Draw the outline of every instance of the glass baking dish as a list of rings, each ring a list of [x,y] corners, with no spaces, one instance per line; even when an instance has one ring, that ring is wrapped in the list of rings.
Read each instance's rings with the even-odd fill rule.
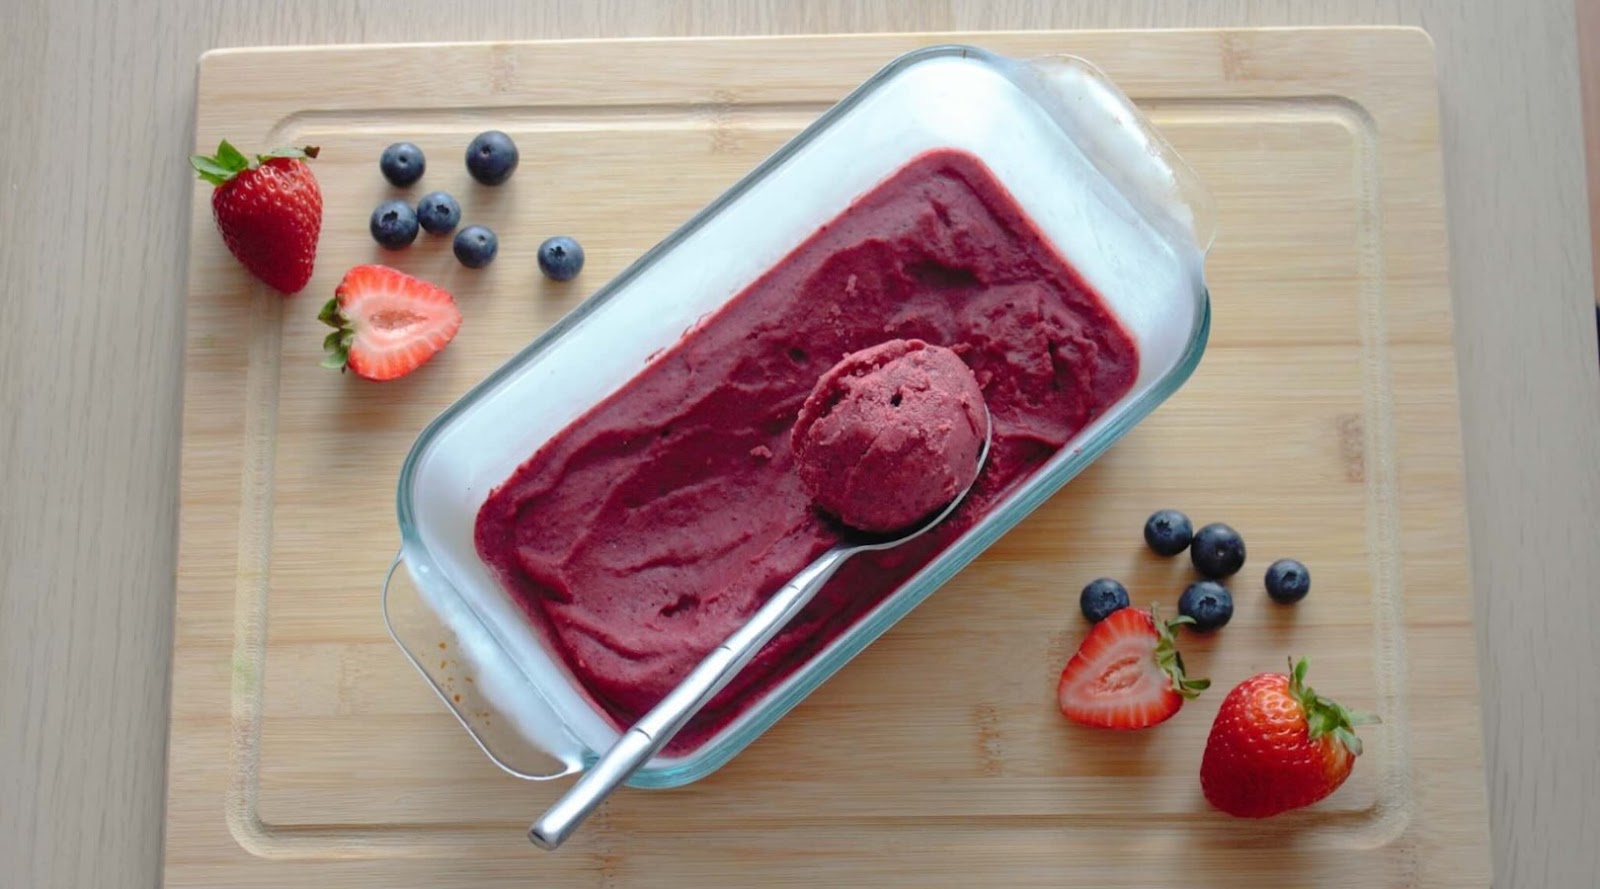
[[[1015,60],[969,46],[926,47],[895,59],[435,419],[415,441],[398,478],[397,507],[402,544],[384,587],[384,614],[393,637],[491,759],[515,776],[546,780],[581,771],[615,740],[621,730],[597,707],[477,554],[474,521],[487,496],[552,436],[635,376],[704,317],[716,311],[830,219],[922,152],[943,147],[978,157],[1061,255],[1091,284],[1137,345],[1140,365],[1132,388],[925,566],[726,726],[689,752],[655,757],[628,781],[636,787],[672,787],[692,782],[716,770],[1090,463],[1189,379],[1208,341],[1209,303],[1202,268],[1214,218],[1206,192],[1189,169],[1124,95],[1092,64],[1070,55]],[[440,649],[451,650],[473,682],[455,683]]]

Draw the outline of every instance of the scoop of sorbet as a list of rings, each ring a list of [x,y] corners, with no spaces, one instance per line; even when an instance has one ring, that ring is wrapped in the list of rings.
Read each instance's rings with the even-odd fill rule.
[[[847,526],[871,533],[890,533],[910,527],[945,506],[973,482],[986,428],[982,391],[966,364],[950,349],[913,339],[889,341],[845,357],[821,377],[801,408],[790,437],[800,480],[817,504]]]

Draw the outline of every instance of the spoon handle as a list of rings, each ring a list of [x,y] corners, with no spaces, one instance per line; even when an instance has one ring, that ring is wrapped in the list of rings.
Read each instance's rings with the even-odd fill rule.
[[[852,552],[841,544],[830,549],[778,590],[741,628],[705,657],[671,692],[643,716],[529,829],[530,841],[543,849],[555,849],[618,787],[675,736],[694,714],[712,699],[815,595]]]

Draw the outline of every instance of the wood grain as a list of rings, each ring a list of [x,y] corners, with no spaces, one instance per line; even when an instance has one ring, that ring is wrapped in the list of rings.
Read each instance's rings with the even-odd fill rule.
[[[1590,740],[1600,732],[1600,691],[1570,683],[1600,668],[1592,578],[1600,574],[1600,554],[1587,530],[1600,523],[1600,439],[1585,221],[1572,5],[1565,0],[1502,4],[1383,0],[1150,2],[854,3],[481,2],[468,12],[445,13],[435,4],[300,1],[247,5],[23,0],[8,8],[6,51],[0,58],[0,182],[7,200],[0,222],[0,476],[8,487],[0,508],[0,855],[4,887],[154,886],[159,865],[166,668],[170,643],[184,249],[189,227],[189,175],[180,160],[192,140],[193,59],[215,45],[948,28],[1137,27],[1223,24],[1414,23],[1428,28],[1438,47],[1457,333],[1497,886],[1587,886],[1600,865],[1600,760]]]
[[[250,283],[210,231],[206,195],[194,195],[167,870],[168,886],[293,884],[296,871],[338,860],[353,883],[387,886],[423,862],[452,864],[439,886],[512,886],[516,862],[571,884],[692,885],[764,862],[770,879],[849,885],[1022,885],[1116,861],[1147,860],[1098,877],[1102,887],[1166,884],[1180,874],[1209,883],[1451,887],[1488,882],[1487,824],[1476,693],[1433,70],[1427,41],[1415,31],[988,34],[985,45],[1020,56],[1069,49],[1097,61],[1151,114],[1215,194],[1221,235],[1207,263],[1214,303],[1211,345],[1192,382],[1121,444],[720,773],[681,791],[623,793],[557,857],[533,851],[519,827],[560,789],[519,784],[492,770],[390,643],[373,605],[396,541],[390,483],[417,432],[432,417],[863,78],[925,37],[484,45],[214,53],[202,66],[197,142],[317,143],[329,219],[310,293],[327,292],[348,265],[379,258],[451,287],[469,318],[455,344],[414,378],[379,388],[321,370],[318,298],[284,298]],[[1191,664],[1228,685],[1300,651],[1315,659],[1320,684],[1385,718],[1355,779],[1325,805],[1263,828],[1268,836],[1302,835],[1295,858],[1242,855],[1255,846],[1197,796],[1195,768],[1221,690],[1160,731],[1125,745],[1070,728],[1055,711],[1049,683],[1081,636],[1070,592],[1092,576],[1115,574],[1171,612],[1184,573],[1143,554],[1135,530],[1153,504],[1172,501],[1225,518],[1245,531],[1262,562],[1291,551],[1315,567],[1320,595],[1290,612],[1268,604],[1256,567],[1238,582],[1239,612],[1222,637],[1188,641]],[[462,272],[440,242],[422,240],[403,255],[378,254],[361,212],[388,193],[370,159],[402,134],[443,160],[489,119],[518,138],[526,158],[513,182],[490,193],[441,161],[426,185],[462,194],[468,216],[500,231],[506,251],[487,272]],[[586,243],[591,263],[574,287],[539,282],[531,246],[558,227]],[[457,71],[453,81],[421,88],[384,77],[390,65]],[[908,845],[918,853],[892,875],[873,875],[876,850]],[[838,862],[772,858],[793,846],[834,849]],[[1149,847],[1210,849],[1210,861],[1144,856]],[[299,81],[324,72],[323,87],[274,88],[268,74]],[[1182,441],[1205,442],[1180,462],[1163,456]],[[959,846],[934,838],[953,823],[967,824]],[[458,665],[447,681],[458,694],[472,679]],[[620,73],[635,67],[660,73],[630,83]],[[686,848],[685,829],[715,842]]]

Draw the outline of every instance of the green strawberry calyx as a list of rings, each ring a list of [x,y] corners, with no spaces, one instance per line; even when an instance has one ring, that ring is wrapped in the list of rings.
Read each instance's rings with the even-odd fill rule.
[[[324,338],[323,347],[326,354],[321,363],[322,367],[344,371],[348,363],[349,351],[355,335],[347,320],[340,311],[335,297],[328,300],[319,313],[318,320],[335,329]]]
[[[1289,658],[1290,694],[1303,709],[1308,727],[1308,739],[1313,740],[1331,734],[1355,756],[1361,755],[1363,748],[1361,740],[1355,733],[1355,726],[1381,723],[1377,715],[1349,709],[1335,701],[1319,694],[1304,682],[1308,667],[1306,658],[1295,659]]]
[[[307,146],[303,148],[287,147],[278,148],[251,158],[241,152],[224,138],[219,144],[216,154],[212,156],[197,154],[191,156],[190,163],[201,179],[215,186],[221,186],[245,171],[256,168],[260,164],[273,158],[314,159],[320,154],[318,146]]]
[[[1171,679],[1173,690],[1188,700],[1197,698],[1202,691],[1211,686],[1210,678],[1191,679],[1187,677],[1181,654],[1176,647],[1175,633],[1178,626],[1195,623],[1193,618],[1181,615],[1166,621],[1159,619],[1156,607],[1151,605],[1150,615],[1158,635],[1158,641],[1155,653],[1157,663]]]

